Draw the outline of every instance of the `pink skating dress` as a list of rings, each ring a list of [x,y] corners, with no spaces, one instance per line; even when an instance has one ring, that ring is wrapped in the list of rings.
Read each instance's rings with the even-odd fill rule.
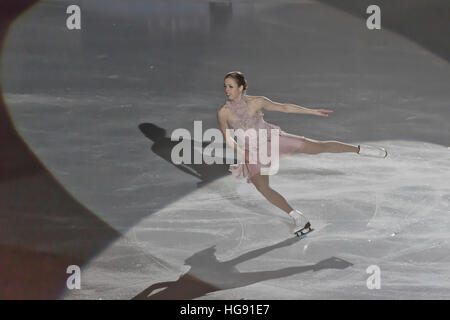
[[[240,129],[244,130],[251,129],[255,129],[257,133],[259,132],[258,129],[267,129],[267,139],[262,143],[267,143],[267,156],[271,156],[271,133],[270,129],[279,129],[279,159],[300,151],[304,146],[305,140],[305,136],[299,136],[287,133],[278,126],[268,123],[263,118],[263,112],[259,112],[254,115],[249,115],[247,106],[248,102],[248,97],[244,95],[239,102],[227,100],[226,105],[231,111],[235,118],[240,120],[228,120],[228,124],[230,128],[235,130]],[[266,168],[270,167],[270,164],[264,164],[259,161],[259,157],[257,157],[257,163],[245,163],[233,164],[229,166],[229,171],[237,178],[247,178],[247,183],[251,183],[251,177],[261,172],[261,168]],[[250,150],[250,142],[247,138],[244,144],[239,145],[241,149]],[[256,148],[252,148],[251,152],[259,152],[259,146],[262,145],[260,141]]]

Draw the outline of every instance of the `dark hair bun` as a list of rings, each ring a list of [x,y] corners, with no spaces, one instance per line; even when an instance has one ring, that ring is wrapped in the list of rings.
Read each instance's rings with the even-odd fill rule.
[[[233,79],[237,82],[238,86],[238,87],[243,86],[243,90],[246,90],[248,86],[248,84],[243,73],[239,71],[234,71],[227,73],[226,76],[225,75],[224,80],[228,78],[232,78]]]

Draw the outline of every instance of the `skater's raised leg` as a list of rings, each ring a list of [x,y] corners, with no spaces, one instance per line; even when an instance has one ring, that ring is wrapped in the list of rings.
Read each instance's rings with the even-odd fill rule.
[[[305,138],[304,145],[300,152],[308,154],[331,153],[338,153],[349,152],[358,153],[359,149],[358,146],[353,145],[344,143],[337,141],[318,141],[307,138]]]
[[[353,145],[344,143],[337,141],[318,141],[306,138],[305,137],[304,146],[298,151],[301,153],[311,154],[328,153],[337,153],[350,152],[359,154],[359,155],[372,157],[383,158],[387,157],[387,152],[384,148],[364,145]]]

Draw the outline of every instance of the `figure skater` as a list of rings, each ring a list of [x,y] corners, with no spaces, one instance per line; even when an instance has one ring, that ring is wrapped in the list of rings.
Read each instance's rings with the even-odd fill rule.
[[[288,214],[293,220],[295,225],[293,231],[297,236],[312,231],[310,222],[302,212],[293,209],[283,196],[269,186],[269,175],[261,173],[261,168],[269,166],[258,161],[251,163],[250,151],[246,141],[242,144],[236,142],[227,129],[241,130],[256,129],[267,129],[267,150],[270,150],[270,129],[279,129],[279,158],[296,153],[314,154],[325,153],[339,153],[348,152],[366,156],[385,158],[387,154],[386,149],[362,145],[353,145],[335,141],[319,141],[287,133],[277,126],[264,121],[262,109],[287,113],[306,114],[326,117],[334,111],[322,109],[311,109],[291,104],[285,104],[274,102],[263,96],[250,96],[245,94],[248,84],[243,74],[238,71],[228,72],[224,78],[224,86],[227,99],[225,104],[218,110],[217,117],[219,125],[227,144],[242,155],[243,163],[230,165],[229,170],[236,178],[246,178],[248,183],[252,183],[261,194],[270,202]]]

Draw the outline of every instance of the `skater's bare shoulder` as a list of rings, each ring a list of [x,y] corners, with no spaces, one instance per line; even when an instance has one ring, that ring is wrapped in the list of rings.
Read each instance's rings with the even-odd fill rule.
[[[263,109],[264,105],[264,102],[266,98],[263,96],[248,96],[248,95],[246,96],[248,100],[249,106],[255,112],[259,112]]]
[[[248,99],[249,103],[253,103],[258,104],[262,103],[265,97],[263,96],[252,96],[246,95],[247,99]]]
[[[279,111],[284,112],[285,110],[284,108],[285,104],[275,102],[264,96],[253,96],[252,98],[255,105],[257,105],[258,111],[260,111],[263,109],[271,111]]]
[[[226,104],[224,104],[218,109],[217,114],[217,119],[220,125],[221,124],[226,124],[229,118],[229,110]]]
[[[227,116],[229,114],[229,110],[227,104],[225,103],[217,110],[217,114],[219,117],[219,115],[223,117],[223,116]]]
[[[272,111],[276,111],[285,112],[285,105],[286,104],[273,101],[266,97],[262,96],[261,98],[260,96],[259,104],[260,104],[262,109]]]

